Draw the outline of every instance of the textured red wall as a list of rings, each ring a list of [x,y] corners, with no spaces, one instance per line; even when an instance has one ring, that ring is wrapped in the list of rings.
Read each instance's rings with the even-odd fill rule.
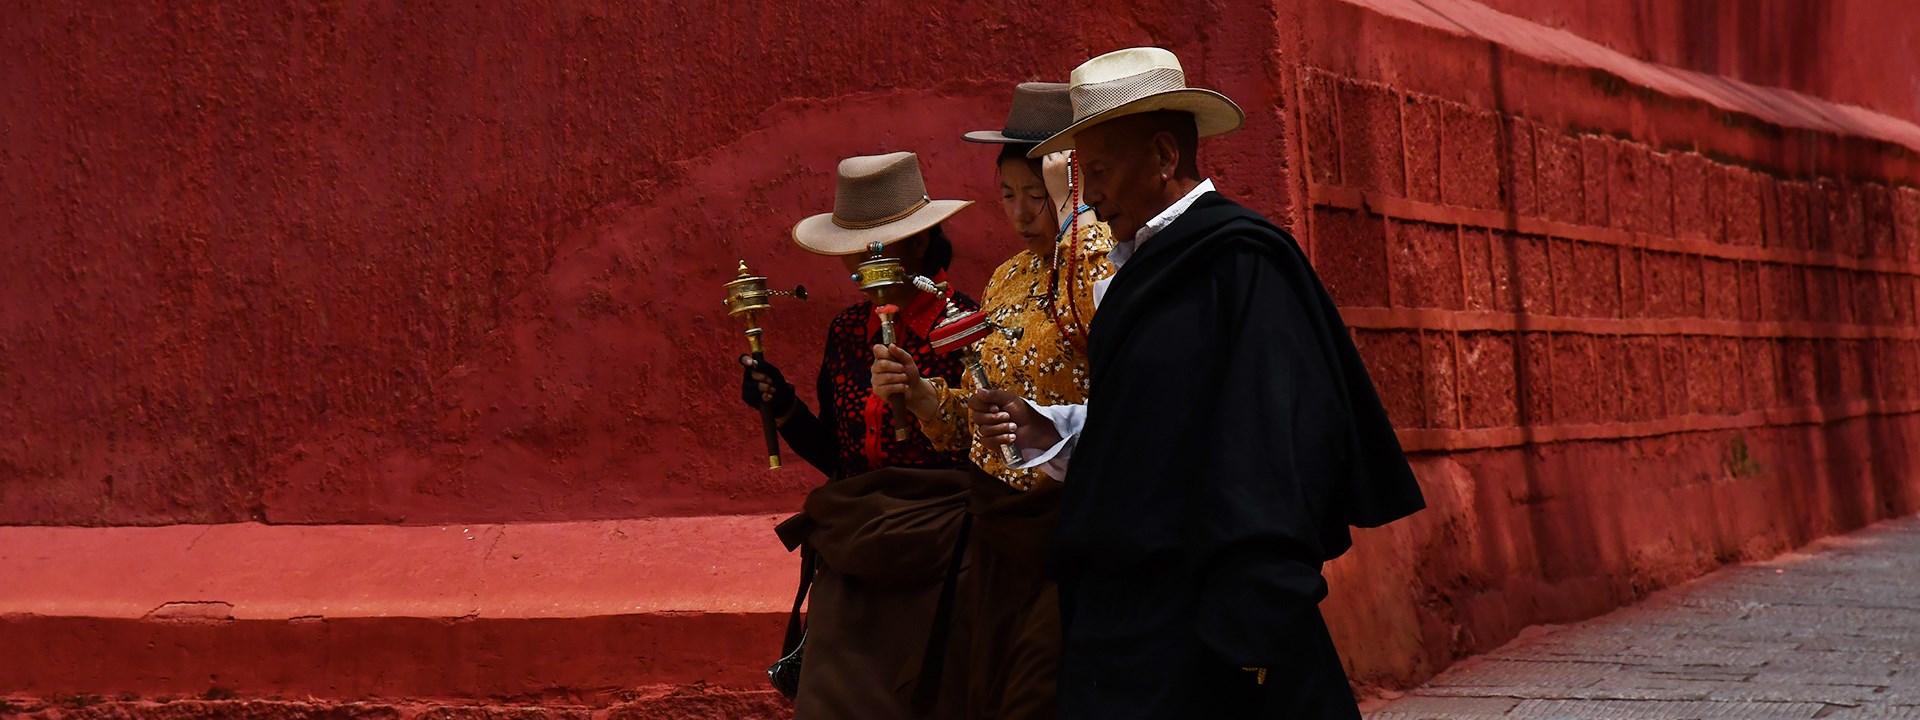
[[[1303,32],[1280,34],[1295,93],[1303,227],[1317,267],[1343,309],[1415,461],[1432,508],[1409,521],[1363,535],[1355,551],[1330,569],[1340,604],[1328,614],[1358,681],[1389,686],[1423,678],[1462,656],[1499,646],[1527,625],[1581,620],[1727,563],[1767,557],[1815,538],[1920,510],[1920,177],[1912,149],[1788,129],[1640,90],[1607,73],[1542,64],[1491,44],[1331,1],[1302,3],[1290,18]],[[1513,21],[1502,32],[1539,32]]]
[[[959,130],[997,125],[1012,82],[1056,78],[1091,53],[1137,43],[1163,44],[1250,111],[1247,131],[1205,145],[1203,161],[1226,191],[1296,227],[1349,318],[1427,485],[1433,511],[1373,533],[1335,567],[1330,619],[1362,683],[1406,683],[1534,624],[1583,618],[1700,572],[1919,507],[1920,179],[1913,151],[1798,131],[1642,92],[1604,73],[1554,67],[1334,0],[1258,4],[937,8],[820,0],[789,8],[713,3],[320,4],[297,10],[140,2],[99,9],[16,4],[0,10],[0,181],[9,256],[0,269],[0,491],[0,524],[107,525],[199,522],[362,523],[553,520],[787,510],[819,477],[801,466],[761,471],[753,416],[737,406],[736,330],[718,311],[719,287],[742,256],[783,283],[807,282],[817,300],[781,308],[770,343],[805,388],[826,319],[854,297],[836,265],[793,249],[785,228],[830,204],[834,160],[894,148],[921,151],[934,194],[988,201],[954,222],[963,288],[1016,247],[991,203],[991,149],[960,143]],[[1871,72],[1814,62],[1785,84],[1895,111],[1912,100],[1912,69]],[[1653,35],[1639,56],[1723,43],[1714,58],[1760,58],[1732,21]],[[1899,7],[1846,3],[1833,30],[1903,22]],[[1679,63],[1770,82],[1755,59],[1712,63]],[[1870,48],[1898,48],[1904,34],[1862,34]],[[1566,23],[1606,40],[1608,19]],[[1612,2],[1568,18],[1615,18]],[[1523,15],[1546,4],[1494,0]]]
[[[1483,0],[1488,6],[1556,28],[1563,28],[1638,58],[1769,86],[1781,87],[1920,121],[1920,77],[1911,72],[1914,58],[1920,58],[1920,23],[1913,20],[1914,6],[1904,0],[1614,0],[1598,2],[1567,2],[1563,0]]]
[[[799,463],[777,474],[762,470],[754,415],[739,406],[735,357],[744,344],[719,308],[720,286],[741,257],[783,282],[807,282],[817,299],[779,312],[771,352],[808,389],[825,320],[857,297],[837,265],[794,249],[786,230],[799,217],[829,208],[837,158],[903,148],[921,152],[934,194],[988,201],[955,221],[960,286],[977,289],[989,268],[1018,248],[992,201],[992,149],[960,142],[962,130],[999,125],[1014,82],[1058,78],[1091,52],[1147,42],[1177,49],[1197,77],[1225,88],[1255,110],[1250,130],[1212,157],[1224,182],[1265,209],[1282,212],[1280,124],[1272,111],[1270,15],[1261,8],[1206,8],[1171,2],[1113,8],[878,5],[831,0],[801,5],[679,2],[316,4],[304,9],[177,3],[10,5],[0,19],[0,125],[9,256],[0,274],[0,524],[138,524],[239,521],[366,523],[600,518],[788,509],[819,476]]]

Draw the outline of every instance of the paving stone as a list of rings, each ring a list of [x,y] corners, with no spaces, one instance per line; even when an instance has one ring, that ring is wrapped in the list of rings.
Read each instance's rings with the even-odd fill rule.
[[[1574,720],[1626,718],[1717,719],[1742,720],[1811,719],[1828,706],[1821,703],[1766,703],[1687,701],[1577,700],[1528,700],[1519,704],[1504,717],[1514,718],[1548,718]]]
[[[1824,720],[1920,720],[1920,705],[1900,705],[1896,706],[1880,705],[1845,708],[1824,716]]]
[[[1753,677],[1755,683],[1785,683],[1794,682],[1816,684],[1890,687],[1896,683],[1894,677],[1897,667],[1889,664],[1854,663],[1850,661],[1835,661],[1828,664],[1818,664],[1811,660],[1782,664],[1764,669]]]
[[[1729,647],[1726,642],[1711,641],[1670,645],[1666,647],[1642,647],[1608,658],[1627,666],[1709,666],[1725,668],[1758,668],[1782,661],[1797,648],[1797,643],[1767,643],[1768,648],[1740,647]]]
[[[1855,685],[1826,685],[1807,683],[1764,684],[1756,682],[1718,684],[1708,691],[1708,699],[1720,701],[1764,702],[1820,702],[1838,705],[1855,705],[1887,701],[1886,688]]]
[[[1435,678],[1430,684],[1435,687],[1518,687],[1541,686],[1552,688],[1563,688],[1581,687],[1593,684],[1610,674],[1620,671],[1620,665],[1608,663],[1514,661],[1502,659],[1492,659],[1477,663],[1461,672],[1450,672]]]
[[[1419,695],[1412,695],[1397,701],[1393,706],[1393,712],[1405,717],[1432,718],[1452,718],[1456,717],[1473,718],[1503,715],[1520,703],[1521,699],[1493,697],[1462,697]],[[1385,716],[1375,716],[1377,720],[1385,720]]]
[[[1807,551],[1768,562],[1729,569],[1655,595],[1640,604],[1583,623],[1533,631],[1498,652],[1463,663],[1370,717],[1374,720],[1478,720],[1482,718],[1715,718],[1765,720],[1776,718],[1920,718],[1920,591],[1920,518],[1909,518],[1817,544]]]

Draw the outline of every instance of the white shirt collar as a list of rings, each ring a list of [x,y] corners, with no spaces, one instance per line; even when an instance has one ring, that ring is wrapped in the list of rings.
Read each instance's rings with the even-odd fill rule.
[[[1116,242],[1107,256],[1111,266],[1117,270],[1134,254],[1139,246],[1177,220],[1202,195],[1215,189],[1210,179],[1205,179],[1183,197],[1144,224],[1130,240]],[[1101,304],[1113,278],[1109,277],[1096,281],[1093,287],[1093,300],[1096,308]]]
[[[1140,246],[1178,219],[1202,195],[1215,189],[1210,179],[1204,179],[1185,195],[1160,213],[1149,220],[1138,229],[1134,238],[1127,241],[1117,242],[1107,257],[1114,268],[1119,268],[1135,253]]]

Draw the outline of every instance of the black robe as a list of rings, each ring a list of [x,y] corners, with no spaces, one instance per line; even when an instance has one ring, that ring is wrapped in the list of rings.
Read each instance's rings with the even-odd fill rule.
[[[1063,718],[1358,718],[1353,695],[1316,605],[1328,592],[1319,567],[1351,546],[1349,526],[1376,527],[1424,508],[1423,498],[1375,390],[1336,308],[1291,235],[1217,193],[1206,193],[1125,263],[1103,299],[1090,332],[1091,389],[1085,426],[1071,459],[1049,570],[1060,586],[1065,634],[1060,681]],[[1242,667],[1270,667],[1263,684]]]

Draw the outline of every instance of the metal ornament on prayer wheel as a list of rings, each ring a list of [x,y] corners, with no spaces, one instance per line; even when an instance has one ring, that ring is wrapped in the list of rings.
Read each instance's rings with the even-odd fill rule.
[[[791,291],[768,290],[766,277],[752,274],[743,259],[738,265],[736,278],[723,286],[726,294],[723,303],[729,316],[743,321],[746,325],[745,334],[748,340],[751,356],[757,362],[765,361],[761,316],[773,309],[769,299],[775,296],[790,296],[802,300],[808,298],[804,286],[798,285]],[[763,402],[760,409],[769,467],[776,470],[782,466],[776,422],[771,404]]]
[[[965,311],[949,300],[945,315],[930,333],[931,346],[937,351],[943,352],[956,347],[964,348],[963,360],[976,387],[981,390],[996,389],[985,374],[980,351],[980,343],[996,330],[1012,340],[1020,339],[1023,329],[999,327],[988,320],[983,310]],[[1013,445],[1001,445],[1002,461],[1010,470],[1023,461]]]
[[[874,256],[863,262],[856,268],[851,277],[861,290],[875,297],[890,288],[909,284],[909,279],[904,267],[899,259],[880,255],[879,243],[875,243],[871,250]]]
[[[894,288],[911,287],[924,292],[946,293],[945,283],[936,284],[924,277],[909,275],[899,259],[885,256],[883,243],[875,242],[868,245],[870,258],[857,266],[850,278],[875,302],[875,312],[881,323],[881,345],[897,346],[898,338],[896,320],[899,307],[885,302],[887,293]],[[888,402],[893,418],[894,440],[905,441],[910,437],[911,427],[907,418],[908,410],[903,396],[895,395]]]

